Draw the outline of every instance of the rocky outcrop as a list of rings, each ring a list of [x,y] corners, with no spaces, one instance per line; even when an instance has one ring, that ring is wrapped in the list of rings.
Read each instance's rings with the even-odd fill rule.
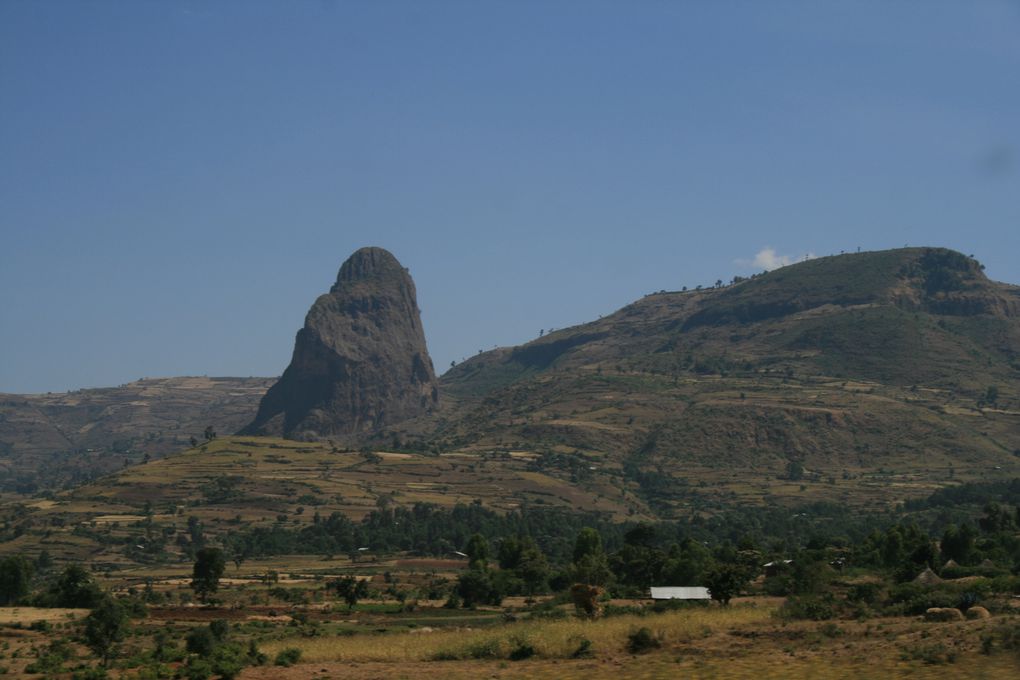
[[[305,439],[369,432],[429,412],[439,401],[437,382],[426,346],[413,280],[392,254],[383,249],[372,247],[358,250],[342,266],[330,292],[319,297],[308,312],[303,328],[297,334],[293,357],[284,374],[262,399],[256,419],[242,433]]]

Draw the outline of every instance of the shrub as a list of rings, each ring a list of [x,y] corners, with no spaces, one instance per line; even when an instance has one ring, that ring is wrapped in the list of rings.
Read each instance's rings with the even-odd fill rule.
[[[301,656],[301,650],[296,648],[286,648],[278,653],[274,660],[274,665],[279,666],[287,667],[291,666],[299,661]]]
[[[581,637],[577,649],[571,654],[571,658],[579,659],[584,658],[589,658],[593,656],[593,642],[587,638]]]
[[[187,680],[208,680],[212,674],[212,666],[206,661],[199,658],[190,658],[188,664],[182,668],[183,676]]]
[[[661,642],[652,632],[648,627],[642,627],[628,635],[627,649],[630,653],[635,654],[647,652],[660,647]]]
[[[92,668],[86,668],[75,671],[73,675],[73,680],[109,680],[109,675],[105,668],[99,667],[94,667]]]
[[[216,645],[217,640],[212,631],[207,627],[194,628],[186,637],[186,648],[189,653],[195,654],[203,658],[207,658],[211,656]]]
[[[954,589],[946,587],[938,588],[933,588],[911,583],[905,583],[897,586],[891,590],[884,613],[888,615],[921,615],[931,608],[955,608],[959,602],[959,593]]]
[[[835,599],[831,594],[827,593],[822,595],[792,596],[788,598],[781,607],[778,614],[781,618],[787,619],[800,620],[804,619],[818,621],[828,620],[837,617],[837,608]]]
[[[924,645],[911,648],[907,648],[902,651],[901,656],[904,660],[919,660],[930,665],[939,665],[947,663],[954,663],[956,659],[956,652],[949,649],[941,643],[937,643],[929,645]]]
[[[518,661],[533,657],[537,653],[534,647],[524,636],[519,636],[512,639],[512,646],[508,656],[510,660]]]
[[[847,600],[851,602],[868,604],[870,605],[875,603],[881,594],[884,584],[867,582],[851,585],[847,592]]]
[[[477,642],[469,647],[467,651],[467,656],[476,659],[487,659],[500,658],[501,654],[500,645],[498,639],[493,638]]]

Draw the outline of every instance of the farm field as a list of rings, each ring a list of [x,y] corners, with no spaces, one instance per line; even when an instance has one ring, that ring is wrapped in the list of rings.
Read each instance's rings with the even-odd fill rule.
[[[728,607],[704,606],[654,613],[643,600],[623,603],[631,611],[592,621],[576,618],[563,607],[553,619],[528,612],[526,607],[514,608],[518,621],[508,622],[503,609],[451,610],[419,604],[412,612],[385,602],[365,601],[348,613],[342,605],[253,608],[239,604],[192,608],[151,607],[147,617],[132,620],[133,632],[124,645],[123,659],[111,677],[139,678],[132,666],[144,658],[162,629],[175,637],[217,621],[227,621],[230,638],[253,641],[268,661],[244,669],[238,677],[247,680],[304,680],[435,677],[452,678],[822,678],[1009,678],[1020,672],[1020,650],[1007,647],[1020,628],[1020,614],[1006,614],[983,620],[934,623],[915,617],[889,617],[869,620],[789,621],[778,616],[780,598],[746,597]],[[22,609],[0,609],[0,635],[6,656],[0,663],[15,677],[30,677],[37,651],[52,648],[82,611]],[[647,628],[654,642],[650,649],[629,649],[634,632]],[[73,667],[76,659],[88,660],[88,651],[72,643],[63,667]],[[278,666],[274,661],[285,651],[301,650],[297,661]],[[170,673],[177,664],[171,660],[165,666]]]

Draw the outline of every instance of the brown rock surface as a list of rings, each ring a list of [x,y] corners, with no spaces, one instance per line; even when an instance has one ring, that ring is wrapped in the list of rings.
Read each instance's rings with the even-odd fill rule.
[[[360,248],[344,263],[330,292],[319,297],[307,314],[304,327],[297,334],[292,361],[278,382],[264,396],[255,419],[242,433],[277,435],[300,439],[367,432],[426,413],[438,403],[438,385],[426,346],[413,280],[392,254],[382,248]]]

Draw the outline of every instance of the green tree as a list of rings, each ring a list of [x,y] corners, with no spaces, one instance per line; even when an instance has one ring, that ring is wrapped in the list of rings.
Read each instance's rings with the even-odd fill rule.
[[[191,586],[202,602],[206,602],[209,595],[213,594],[218,591],[219,581],[225,571],[226,561],[223,551],[217,548],[207,547],[198,551],[194,565]]]
[[[85,620],[85,624],[83,636],[86,644],[102,661],[103,666],[108,666],[110,659],[114,657],[118,647],[128,633],[129,625],[129,617],[121,605],[111,597],[106,596],[102,598],[98,604]]]
[[[470,538],[464,551],[468,557],[469,563],[473,569],[476,565],[480,565],[482,569],[487,568],[489,553],[489,545],[485,537],[478,533],[474,533]]]
[[[491,604],[498,605],[502,599],[500,594],[493,584],[492,579],[488,571],[480,569],[470,569],[459,576],[456,591],[466,609],[481,604]]]
[[[515,575],[523,581],[526,594],[530,596],[545,589],[547,580],[549,576],[549,567],[545,556],[529,536],[521,541],[520,556],[514,569]]]
[[[0,560],[0,605],[6,606],[15,604],[29,593],[32,573],[31,565],[27,559],[20,555],[11,555]]]
[[[573,553],[573,562],[570,569],[571,579],[576,583],[595,586],[605,586],[610,582],[612,575],[603,546],[601,536],[596,529],[585,527],[579,531],[575,541]]]
[[[899,566],[903,561],[906,555],[904,544],[904,538],[902,530],[898,527],[892,527],[885,533],[884,542],[882,548],[882,559],[885,566],[892,568]]]
[[[366,581],[357,578],[353,576],[345,576],[333,582],[332,585],[339,595],[346,603],[349,611],[353,609],[359,599],[364,598],[368,593],[368,586]]]
[[[705,578],[705,584],[709,591],[711,598],[719,602],[724,606],[728,605],[732,597],[738,594],[747,582],[747,576],[743,569],[735,565],[729,564],[723,564],[710,571]]]
[[[584,527],[579,532],[575,540],[572,562],[576,564],[586,556],[591,555],[604,555],[603,545],[601,536],[596,529],[589,527]]]
[[[606,586],[612,579],[612,573],[605,554],[589,554],[583,556],[579,561],[573,564],[569,574],[574,582],[594,586]]]
[[[660,576],[661,583],[676,586],[693,586],[701,584],[705,575],[712,567],[714,562],[710,551],[700,542],[687,538],[679,545],[679,555],[671,555],[663,565]]]
[[[502,540],[499,544],[497,552],[497,558],[500,569],[515,569],[520,563],[523,548],[522,541],[513,535]]]
[[[975,548],[975,532],[971,524],[964,524],[958,528],[954,525],[950,524],[944,532],[941,543],[942,560],[952,559],[961,564],[971,563]]]
[[[51,588],[51,600],[56,607],[76,608],[95,608],[105,596],[94,580],[92,576],[82,565],[75,563],[67,565]]]
[[[38,556],[35,564],[36,568],[39,573],[47,573],[53,566],[53,559],[49,551],[45,549],[43,549]]]

